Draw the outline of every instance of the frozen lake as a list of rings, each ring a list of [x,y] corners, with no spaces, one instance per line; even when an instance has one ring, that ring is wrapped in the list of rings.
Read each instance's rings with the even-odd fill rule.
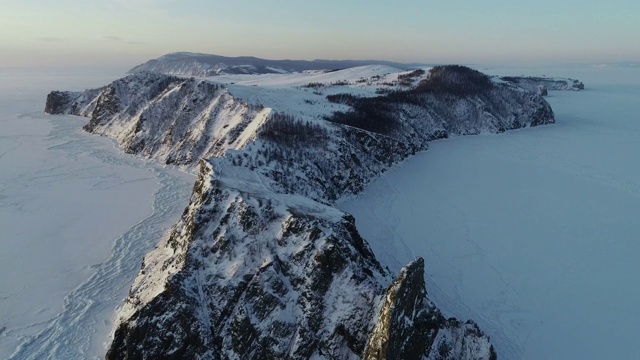
[[[341,203],[339,207],[355,216],[358,228],[382,262],[395,271],[418,255],[425,258],[427,291],[446,313],[464,319],[472,318],[491,336],[500,359],[640,359],[640,288],[636,282],[640,273],[640,106],[640,68],[572,68],[553,70],[491,70],[496,73],[566,76],[581,79],[587,88],[584,92],[552,92],[547,99],[554,109],[557,124],[493,135],[456,138],[432,143],[429,150],[416,156],[385,174],[357,198]]]
[[[103,358],[113,312],[124,298],[145,254],[158,242],[163,232],[175,222],[186,204],[194,180],[192,176],[120,153],[112,141],[85,133],[80,129],[88,120],[71,116],[50,116],[42,112],[48,91],[56,89],[75,90],[102,86],[121,75],[117,73],[92,72],[0,70],[0,258],[0,358],[35,359],[50,358]]]
[[[381,261],[395,271],[418,255],[426,259],[426,280],[429,293],[447,314],[476,320],[491,336],[501,359],[640,358],[640,340],[638,336],[640,289],[634,283],[639,273],[640,186],[640,69],[571,68],[523,70],[502,69],[489,71],[507,75],[526,73],[577,77],[589,88],[580,93],[552,92],[548,99],[556,114],[557,124],[499,134],[459,138],[432,143],[430,149],[388,172],[356,199],[341,203],[339,207],[355,215],[358,227]],[[0,358],[32,359],[51,358],[103,358],[114,309],[125,296],[143,258],[186,206],[194,177],[119,153],[110,140],[83,133],[80,128],[88,120],[70,116],[50,116],[42,113],[47,92],[54,89],[78,90],[104,85],[121,74],[0,71],[0,285]]]

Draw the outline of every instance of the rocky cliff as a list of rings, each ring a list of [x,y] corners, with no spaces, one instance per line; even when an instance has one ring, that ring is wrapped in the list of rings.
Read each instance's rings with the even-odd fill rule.
[[[106,358],[296,359],[322,358],[485,359],[496,358],[488,338],[475,324],[444,318],[427,296],[423,281],[424,263],[420,258],[404,268],[395,279],[377,260],[356,229],[354,219],[331,206],[335,199],[357,193],[388,168],[427,146],[428,141],[450,136],[497,132],[555,122],[550,106],[538,95],[506,82],[497,82],[464,66],[436,67],[427,74],[416,72],[410,86],[373,95],[342,93],[326,99],[337,110],[304,120],[286,113],[286,109],[260,107],[234,97],[225,87],[206,81],[146,73],[129,76],[100,89],[79,93],[51,93],[46,108],[55,113],[72,113],[91,117],[86,130],[116,138],[126,151],[193,168],[200,157],[199,174],[188,209],[155,251],[147,255],[126,301],[118,313],[115,334]]]
[[[488,337],[480,331],[476,324],[469,320],[463,324],[455,319],[445,319],[432,302],[428,299],[424,284],[424,262],[423,258],[418,258],[402,269],[397,277],[384,293],[382,305],[362,359],[370,360],[388,359],[496,359],[497,355],[490,344]]]
[[[80,93],[54,91],[48,95],[45,110],[53,114],[65,113],[90,117],[89,123],[83,128],[87,131],[116,139],[125,152],[142,155],[169,164],[192,166],[201,158],[220,156],[228,149],[241,149],[253,135],[255,130],[269,115],[270,111],[259,106],[251,106],[232,96],[220,85],[192,78],[186,79],[152,73],[141,73],[117,80],[105,87]]]

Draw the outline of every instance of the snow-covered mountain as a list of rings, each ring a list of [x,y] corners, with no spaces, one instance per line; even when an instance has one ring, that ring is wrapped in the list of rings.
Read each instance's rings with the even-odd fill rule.
[[[269,60],[249,56],[235,57],[229,57],[216,55],[184,52],[178,52],[165,55],[132,68],[129,73],[149,71],[172,75],[205,77],[226,74],[272,74],[298,72],[313,70],[342,69],[375,64],[381,64],[406,69],[421,66],[425,64],[406,64],[394,62],[375,60],[314,60],[310,61],[302,60]]]
[[[157,159],[164,163],[180,165],[195,165],[200,158],[220,156],[228,149],[239,149],[243,147],[270,113],[270,109],[250,105],[234,97],[221,85],[194,79],[187,79],[146,72],[119,79],[105,87],[80,93],[62,92],[52,92],[48,98],[46,111],[52,113],[68,113],[90,117],[90,122],[83,128],[89,132],[117,139],[124,151]]]
[[[370,66],[339,71],[261,76],[235,76],[215,78],[228,84],[224,85],[203,79],[183,79],[166,75],[138,73],[116,81],[106,87],[81,93],[52,92],[47,99],[47,112],[76,114],[91,117],[86,130],[115,138],[126,151],[192,169],[198,166],[199,175],[189,204],[181,219],[154,251],[147,255],[128,297],[120,311],[108,358],[369,358],[489,359],[496,358],[488,338],[475,324],[444,318],[428,298],[423,279],[423,261],[417,258],[395,277],[378,263],[364,239],[359,235],[352,217],[331,206],[337,199],[359,193],[368,183],[395,164],[426,148],[429,140],[554,123],[553,111],[542,97],[506,81],[492,79],[476,71],[460,66],[435,67],[428,70],[400,71],[384,66]]]
[[[124,151],[193,169],[200,158],[213,158],[224,168],[243,166],[253,168],[277,192],[295,192],[323,201],[333,201],[346,194],[356,194],[370,181],[386,169],[418,151],[426,149],[428,141],[450,136],[495,132],[553,122],[553,112],[544,99],[507,82],[496,82],[479,73],[456,66],[404,72],[385,66],[369,66],[327,73],[221,77],[228,85],[195,78],[185,79],[153,73],[139,73],[118,80],[103,88],[82,93],[50,93],[46,109],[92,117],[85,130],[115,138]]]

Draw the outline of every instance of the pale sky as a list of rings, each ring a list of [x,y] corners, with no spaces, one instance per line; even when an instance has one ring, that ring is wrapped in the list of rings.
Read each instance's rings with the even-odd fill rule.
[[[249,55],[273,59],[377,59],[409,62],[525,65],[640,61],[640,0],[537,0],[533,1],[503,0],[398,0],[391,1],[363,0],[257,0],[253,1],[221,0],[0,0],[0,67],[31,66],[119,66],[130,67],[170,52],[185,51],[231,56]]]

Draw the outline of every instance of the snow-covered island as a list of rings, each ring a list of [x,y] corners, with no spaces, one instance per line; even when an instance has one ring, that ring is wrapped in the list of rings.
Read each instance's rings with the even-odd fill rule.
[[[470,319],[445,318],[430,299],[424,284],[424,261],[419,257],[396,274],[381,265],[356,228],[354,218],[334,207],[336,202],[359,193],[382,173],[416,153],[427,149],[429,141],[455,136],[492,133],[554,123],[554,113],[539,93],[528,90],[520,81],[492,78],[463,66],[441,66],[404,70],[384,65],[370,65],[334,71],[310,70],[293,73],[257,75],[218,74],[211,78],[189,78],[150,72],[137,72],[104,87],[79,93],[53,91],[47,98],[46,112],[73,114],[91,118],[84,130],[116,139],[124,151],[199,173],[189,204],[180,220],[146,258],[124,305],[119,309],[113,340],[106,358],[348,358],[385,359],[391,355],[405,359],[419,358],[492,359],[496,356],[488,336]]]
[[[523,88],[543,95],[547,95],[549,90],[564,91],[577,91],[584,90],[584,85],[580,80],[568,78],[546,77],[516,76],[503,76],[497,78],[503,81],[514,83]]]

